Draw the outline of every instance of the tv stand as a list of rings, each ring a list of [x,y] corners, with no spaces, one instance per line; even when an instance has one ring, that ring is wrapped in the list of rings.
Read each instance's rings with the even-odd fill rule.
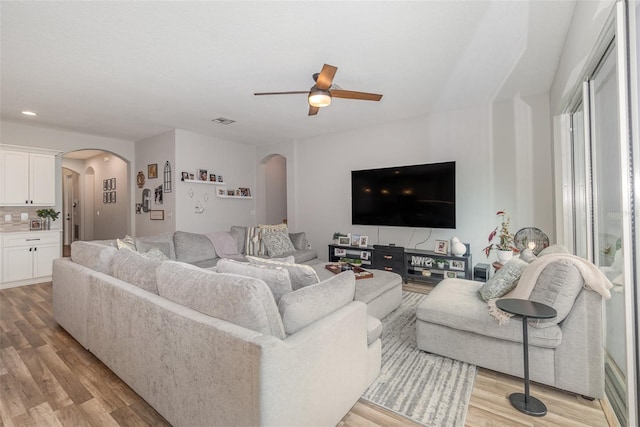
[[[433,251],[416,249],[406,249],[402,247],[378,245],[364,247],[352,246],[343,246],[335,244],[328,244],[328,262],[337,262],[344,257],[362,260],[362,267],[394,272],[400,275],[406,284],[409,279],[432,284],[436,284],[447,277],[454,277],[472,280],[473,276],[472,259],[471,255],[456,256],[451,254],[438,254]],[[440,266],[437,261],[444,261]]]

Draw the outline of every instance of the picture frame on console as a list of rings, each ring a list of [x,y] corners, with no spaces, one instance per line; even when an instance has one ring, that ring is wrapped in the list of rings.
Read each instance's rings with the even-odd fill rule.
[[[341,245],[347,246],[351,244],[351,238],[348,236],[342,236],[338,237],[338,244]]]
[[[454,271],[446,271],[445,274],[445,278],[457,278],[457,273]]]
[[[334,255],[337,257],[345,257],[346,255],[346,249],[338,248],[334,248]]]
[[[353,246],[359,246],[360,244],[360,238],[361,236],[357,234],[352,234],[351,236],[351,240],[350,245]]]
[[[464,271],[464,261],[456,260],[450,260],[449,265],[450,270]]]
[[[447,240],[437,240],[436,239],[435,244],[434,252],[438,254],[442,254],[446,255],[448,252],[448,244],[449,244]]]
[[[361,251],[360,256],[361,259],[364,260],[369,260],[369,256],[370,252],[368,251]]]
[[[368,245],[368,236],[361,235],[359,241],[359,247],[367,247]]]

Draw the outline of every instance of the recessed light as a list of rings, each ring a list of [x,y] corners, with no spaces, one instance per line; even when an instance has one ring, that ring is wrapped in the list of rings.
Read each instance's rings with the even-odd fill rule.
[[[22,111],[23,116],[24,115],[31,116],[36,116],[38,115],[34,112],[25,110],[26,111]]]
[[[213,122],[225,125],[227,125],[231,124],[235,122],[235,120],[230,119],[223,117],[219,117],[215,119],[212,119]]]

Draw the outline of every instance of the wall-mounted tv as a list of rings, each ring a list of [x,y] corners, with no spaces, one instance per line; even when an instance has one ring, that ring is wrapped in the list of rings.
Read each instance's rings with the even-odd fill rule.
[[[455,162],[438,163],[351,171],[352,195],[352,225],[362,225],[414,227],[455,229],[456,223]]]

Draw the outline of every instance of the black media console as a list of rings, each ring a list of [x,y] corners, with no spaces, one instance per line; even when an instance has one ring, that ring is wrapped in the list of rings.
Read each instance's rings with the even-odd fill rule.
[[[473,280],[472,256],[468,254],[461,256],[457,256],[450,254],[439,254],[432,251],[416,249],[406,249],[402,247],[378,245],[364,247],[352,246],[343,246],[331,243],[328,248],[329,262],[336,262],[345,257],[362,260],[362,267],[396,272],[402,276],[404,282],[412,280],[435,284],[447,277],[455,277]]]

